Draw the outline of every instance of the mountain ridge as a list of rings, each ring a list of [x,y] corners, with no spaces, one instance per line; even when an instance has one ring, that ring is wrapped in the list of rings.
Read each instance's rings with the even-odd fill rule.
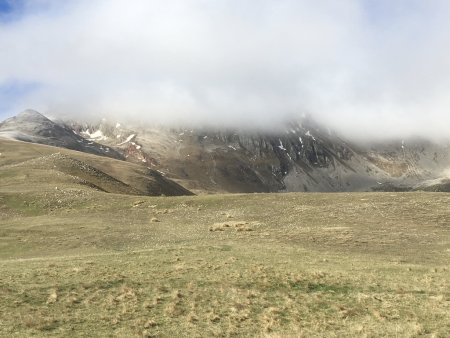
[[[285,130],[264,131],[177,128],[157,126],[129,126],[119,123],[114,124],[103,120],[97,123],[90,123],[71,121],[49,121],[83,141],[77,143],[95,144],[97,149],[106,149],[120,155],[119,159],[139,164],[177,182],[189,190],[199,193],[237,192],[342,191],[371,191],[404,189],[408,190],[439,185],[447,179],[447,171],[450,166],[450,148],[447,144],[440,145],[430,141],[413,139],[366,143],[358,143],[346,140],[307,117],[299,121],[287,123]],[[0,137],[5,131],[3,122],[0,126]],[[41,133],[39,141],[43,143],[47,140]],[[27,113],[19,116],[26,119]],[[68,147],[60,142],[59,146]]]
[[[0,137],[19,140],[29,142],[50,145],[65,148],[118,159],[123,159],[123,156],[118,152],[114,150],[97,143],[89,141],[74,132],[63,124],[56,123],[38,112],[30,109],[28,109],[0,123]]]

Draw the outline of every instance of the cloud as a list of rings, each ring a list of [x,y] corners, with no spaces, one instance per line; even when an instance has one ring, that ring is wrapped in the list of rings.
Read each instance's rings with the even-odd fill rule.
[[[8,114],[30,107],[54,115],[94,116],[168,123],[218,124],[228,126],[273,126],[305,113],[337,130],[357,136],[368,135],[373,137],[414,134],[427,135],[450,135],[450,61],[449,2],[442,0],[419,1],[355,0],[332,1],[280,0],[253,1],[249,0],[133,0],[77,0],[66,2],[51,0],[21,1],[20,12],[11,20],[0,23],[0,86],[13,82],[19,87],[32,83],[34,88],[10,99]]]

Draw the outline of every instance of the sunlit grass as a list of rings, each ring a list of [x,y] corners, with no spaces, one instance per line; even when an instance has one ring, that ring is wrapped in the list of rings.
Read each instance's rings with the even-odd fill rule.
[[[429,193],[265,194],[154,198],[108,194],[62,184],[57,189],[31,189],[26,195],[2,192],[1,244],[0,309],[1,315],[0,336],[68,336],[173,337],[246,336],[269,337],[380,337],[445,337],[450,335],[450,292],[448,264],[450,257],[449,210],[450,195]]]

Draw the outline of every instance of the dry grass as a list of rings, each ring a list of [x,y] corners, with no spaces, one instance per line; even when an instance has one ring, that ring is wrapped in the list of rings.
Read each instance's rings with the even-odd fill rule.
[[[450,335],[449,240],[448,225],[450,196],[438,194],[301,194],[210,196],[171,198],[140,198],[89,192],[72,205],[50,211],[40,205],[40,192],[12,198],[10,194],[1,194],[5,215],[0,229],[2,238],[0,290],[2,320],[0,336],[81,336],[94,332],[98,336],[167,336],[348,337],[358,336],[375,337],[444,337]],[[248,226],[254,231],[237,231]],[[157,215],[160,222],[150,222]]]
[[[312,336],[346,337],[351,336],[446,336],[448,332],[448,306],[449,298],[445,274],[441,272],[399,270],[388,278],[375,273],[385,269],[386,263],[378,261],[369,268],[350,257],[329,257],[326,265],[311,253],[290,249],[283,253],[270,250],[266,254],[257,247],[236,247],[230,250],[218,247],[171,249],[116,255],[94,256],[94,264],[84,264],[85,258],[58,259],[52,268],[44,261],[24,261],[14,264],[3,264],[2,269],[10,283],[3,281],[2,307],[10,309],[3,318],[2,335],[81,335],[94,331],[99,336],[111,335],[124,336],[259,336],[263,337]],[[84,266],[84,270],[76,272],[70,267],[75,264]],[[199,252],[208,253],[209,260],[198,259]],[[185,262],[179,269],[175,253]],[[285,262],[287,257],[299,259],[296,263]]]
[[[107,194],[63,180],[58,181],[57,189],[50,183],[59,178],[44,172],[34,173],[40,177],[10,176],[1,170],[0,188],[0,336],[9,337],[89,336],[108,337],[435,337],[450,337],[450,207],[450,195],[429,193],[278,194],[222,195],[187,197],[148,197]]]
[[[230,221],[226,222],[215,223],[208,229],[211,231],[224,231],[227,229],[234,229],[237,231],[253,231],[255,227],[261,225],[259,222],[236,221],[235,221]]]

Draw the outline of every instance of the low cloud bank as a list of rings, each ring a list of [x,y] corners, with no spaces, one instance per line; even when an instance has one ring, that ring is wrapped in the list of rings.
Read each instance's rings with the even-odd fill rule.
[[[0,16],[0,109],[9,116],[27,108],[33,108],[46,114],[79,117],[97,117],[148,122],[270,128],[306,113],[332,128],[351,136],[377,138],[416,134],[436,138],[450,136],[450,21],[450,2],[437,0],[424,1],[352,0],[337,1],[268,0],[264,1],[148,0],[78,0],[67,2],[52,0],[30,1],[12,2],[9,12]]]

